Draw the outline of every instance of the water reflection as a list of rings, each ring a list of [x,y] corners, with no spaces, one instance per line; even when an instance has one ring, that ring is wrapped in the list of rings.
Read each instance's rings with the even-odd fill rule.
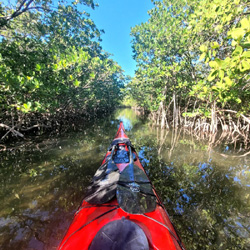
[[[126,131],[130,131],[136,124],[141,123],[141,118],[140,120],[138,114],[135,110],[131,109],[119,109],[121,110],[117,110],[117,112],[115,114],[115,118],[118,120],[123,122],[124,127]]]
[[[250,159],[245,157],[241,158],[236,158],[232,151],[226,158],[221,156],[221,152],[214,149],[209,150],[208,146],[201,142],[195,141],[191,138],[184,135],[179,131],[168,132],[162,131],[159,132],[152,130],[152,134],[157,135],[154,137],[141,138],[140,144],[144,145],[141,150],[143,151],[143,158],[150,159],[144,165],[170,214],[188,249],[250,249],[250,243],[249,237],[250,233],[249,218],[250,214],[249,183],[250,185],[249,165]]]
[[[197,140],[191,136],[184,135],[181,131],[169,131],[152,128],[145,122],[138,118],[133,110],[125,109],[84,129],[81,133],[71,133],[61,138],[45,138],[39,144],[35,142],[28,148],[10,152],[2,153],[0,161],[1,166],[0,171],[0,244],[3,249],[56,249],[73,217],[74,212],[78,207],[86,189],[96,170],[100,165],[109,144],[116,132],[120,120],[124,121],[129,136],[134,144],[144,166],[188,249],[250,249],[249,235],[250,197],[250,156],[238,157],[237,150],[232,144],[222,143],[214,148],[209,144]]]

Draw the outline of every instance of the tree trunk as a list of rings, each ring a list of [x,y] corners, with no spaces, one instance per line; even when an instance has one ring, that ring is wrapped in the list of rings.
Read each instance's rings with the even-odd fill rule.
[[[211,116],[211,121],[210,132],[215,133],[217,130],[217,125],[218,121],[217,121],[216,106],[216,102],[214,101],[212,105]]]
[[[174,91],[173,96],[173,127],[176,128],[178,127],[178,110],[176,106],[177,106],[176,103],[176,95]]]

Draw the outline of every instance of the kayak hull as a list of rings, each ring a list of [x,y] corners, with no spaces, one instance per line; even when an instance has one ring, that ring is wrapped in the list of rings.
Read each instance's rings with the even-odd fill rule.
[[[147,237],[149,249],[165,249],[174,250],[185,249],[171,222],[168,215],[153,187],[157,202],[156,207],[154,211],[142,214],[132,214],[123,210],[119,205],[116,197],[104,204],[98,205],[94,205],[90,204],[84,200],[75,214],[74,219],[67,232],[58,249],[71,249],[78,250],[88,249],[96,235],[104,226],[113,221],[125,219],[133,222],[141,228]],[[127,144],[122,142],[123,139],[127,139],[122,122],[114,139],[114,141],[119,139],[119,146],[121,146],[127,151],[129,150]],[[145,172],[143,167],[139,160],[139,157],[134,150],[134,164]],[[129,163],[118,163],[117,166],[121,173]],[[112,152],[108,151],[104,159],[102,164],[104,164]],[[119,236],[123,238],[123,235]]]

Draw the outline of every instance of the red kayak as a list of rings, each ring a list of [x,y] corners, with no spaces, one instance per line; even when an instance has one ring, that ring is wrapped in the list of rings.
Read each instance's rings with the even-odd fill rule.
[[[168,215],[153,186],[146,174],[132,145],[124,130],[122,122],[99,169],[96,172],[90,185],[87,189],[86,195],[81,205],[75,215],[74,219],[67,232],[58,249],[65,249],[82,250],[86,249],[93,250],[147,250],[151,249],[184,250],[185,248],[174,227],[170,220]]]

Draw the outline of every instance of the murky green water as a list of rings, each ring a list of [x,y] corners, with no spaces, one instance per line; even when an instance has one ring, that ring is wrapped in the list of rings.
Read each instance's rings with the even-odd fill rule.
[[[114,116],[98,122],[91,127],[85,129],[80,133],[72,133],[60,138],[46,138],[18,151],[2,152],[0,162],[0,241],[1,249],[55,249],[65,233],[84,194],[85,189],[102,160],[110,143],[118,128],[119,120],[123,120],[127,133],[139,154],[140,158],[165,205],[179,233],[188,249],[250,249],[250,155],[239,146],[234,149],[235,144],[223,143],[216,146],[210,143],[199,141],[178,131],[171,132],[150,127],[147,123],[139,119],[134,111],[127,109],[117,111]]]

